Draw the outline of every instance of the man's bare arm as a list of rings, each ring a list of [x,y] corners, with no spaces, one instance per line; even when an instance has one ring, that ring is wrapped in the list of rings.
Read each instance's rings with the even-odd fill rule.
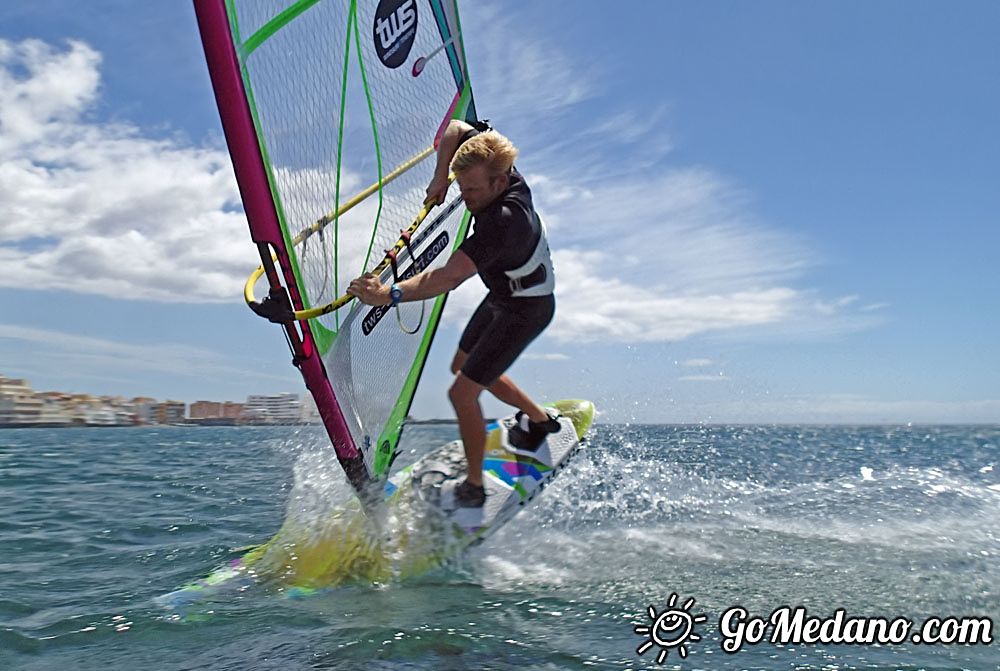
[[[461,138],[464,134],[474,129],[470,124],[458,119],[452,119],[449,123],[438,146],[437,162],[435,170],[435,176],[439,176],[448,177],[450,163],[456,152]]]
[[[457,151],[461,137],[474,128],[466,122],[456,119],[452,119],[447,126],[438,146],[437,161],[433,178],[426,191],[428,202],[442,203],[448,190],[448,177],[451,161]]]
[[[403,281],[397,285],[402,291],[402,302],[427,299],[451,291],[477,272],[475,265],[469,256],[457,250],[443,267],[420,273],[413,277]],[[370,305],[385,305],[391,302],[390,287],[381,283],[378,277],[368,274],[352,281],[346,292],[357,297],[363,302]]]

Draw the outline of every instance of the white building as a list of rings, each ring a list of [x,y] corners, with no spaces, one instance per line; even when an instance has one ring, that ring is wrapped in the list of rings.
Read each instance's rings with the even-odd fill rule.
[[[60,402],[61,394],[46,393],[36,394],[25,379],[8,378],[0,374],[0,426],[66,426],[72,424],[72,418]]]
[[[320,424],[322,420],[319,412],[312,395],[307,393],[303,397],[301,405],[301,409],[300,422],[306,424]]]
[[[134,415],[134,420],[136,424],[147,425],[156,423],[155,410],[157,403],[156,399],[145,397],[136,397],[130,400],[131,409]]]
[[[50,426],[64,426],[72,424],[72,419],[64,410],[58,400],[47,397],[50,395],[36,393],[24,379],[10,378],[0,375],[0,426],[19,427]]]
[[[39,423],[43,426],[70,426],[74,423],[71,416],[61,404],[54,400],[42,398],[44,402],[39,419]]]
[[[38,425],[45,404],[42,399],[37,397],[35,393],[26,380],[0,376],[0,425]]]
[[[116,412],[111,406],[105,405],[101,406],[88,408],[85,414],[84,423],[88,426],[114,426],[118,425],[118,420]]]
[[[302,404],[297,394],[287,393],[273,395],[249,395],[243,409],[243,420],[253,423],[282,424],[294,424],[302,422]]]

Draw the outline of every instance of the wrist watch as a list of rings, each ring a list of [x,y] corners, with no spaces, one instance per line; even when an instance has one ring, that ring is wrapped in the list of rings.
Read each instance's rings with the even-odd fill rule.
[[[392,284],[390,291],[391,306],[397,306],[400,301],[401,301],[403,293],[402,289],[400,288],[398,284]]]

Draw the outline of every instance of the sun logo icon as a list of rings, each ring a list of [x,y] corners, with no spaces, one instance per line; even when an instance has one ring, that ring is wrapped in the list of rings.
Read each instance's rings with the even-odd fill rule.
[[[647,612],[653,623],[651,626],[641,625],[634,628],[635,634],[648,635],[649,639],[641,644],[636,650],[637,654],[642,655],[655,644],[661,647],[656,662],[662,665],[671,649],[676,649],[681,658],[686,658],[688,651],[685,643],[689,641],[695,642],[701,640],[700,636],[694,632],[694,624],[707,621],[707,617],[703,614],[695,616],[690,613],[690,609],[695,603],[695,598],[690,598],[681,607],[676,607],[678,597],[677,593],[672,593],[667,603],[667,607],[662,613],[658,613],[653,605],[648,606]]]

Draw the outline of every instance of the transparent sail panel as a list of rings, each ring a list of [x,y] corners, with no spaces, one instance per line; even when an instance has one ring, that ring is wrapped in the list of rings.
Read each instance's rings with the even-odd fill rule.
[[[273,194],[305,307],[323,306],[343,294],[351,279],[377,266],[420,210],[435,166],[434,152],[427,152],[450,117],[472,118],[473,112],[455,3],[419,0],[269,2],[233,0],[228,11],[238,19],[241,42],[237,48]],[[381,476],[394,448],[444,301],[431,299],[424,304],[408,303],[395,310],[378,310],[355,303],[309,322],[341,410],[372,475]],[[433,210],[413,240],[413,256],[401,251],[399,269],[403,275],[444,264],[465,233],[467,218],[453,186],[445,204]],[[354,203],[353,198],[371,185],[378,186],[371,195]],[[352,210],[336,216],[350,202]]]

